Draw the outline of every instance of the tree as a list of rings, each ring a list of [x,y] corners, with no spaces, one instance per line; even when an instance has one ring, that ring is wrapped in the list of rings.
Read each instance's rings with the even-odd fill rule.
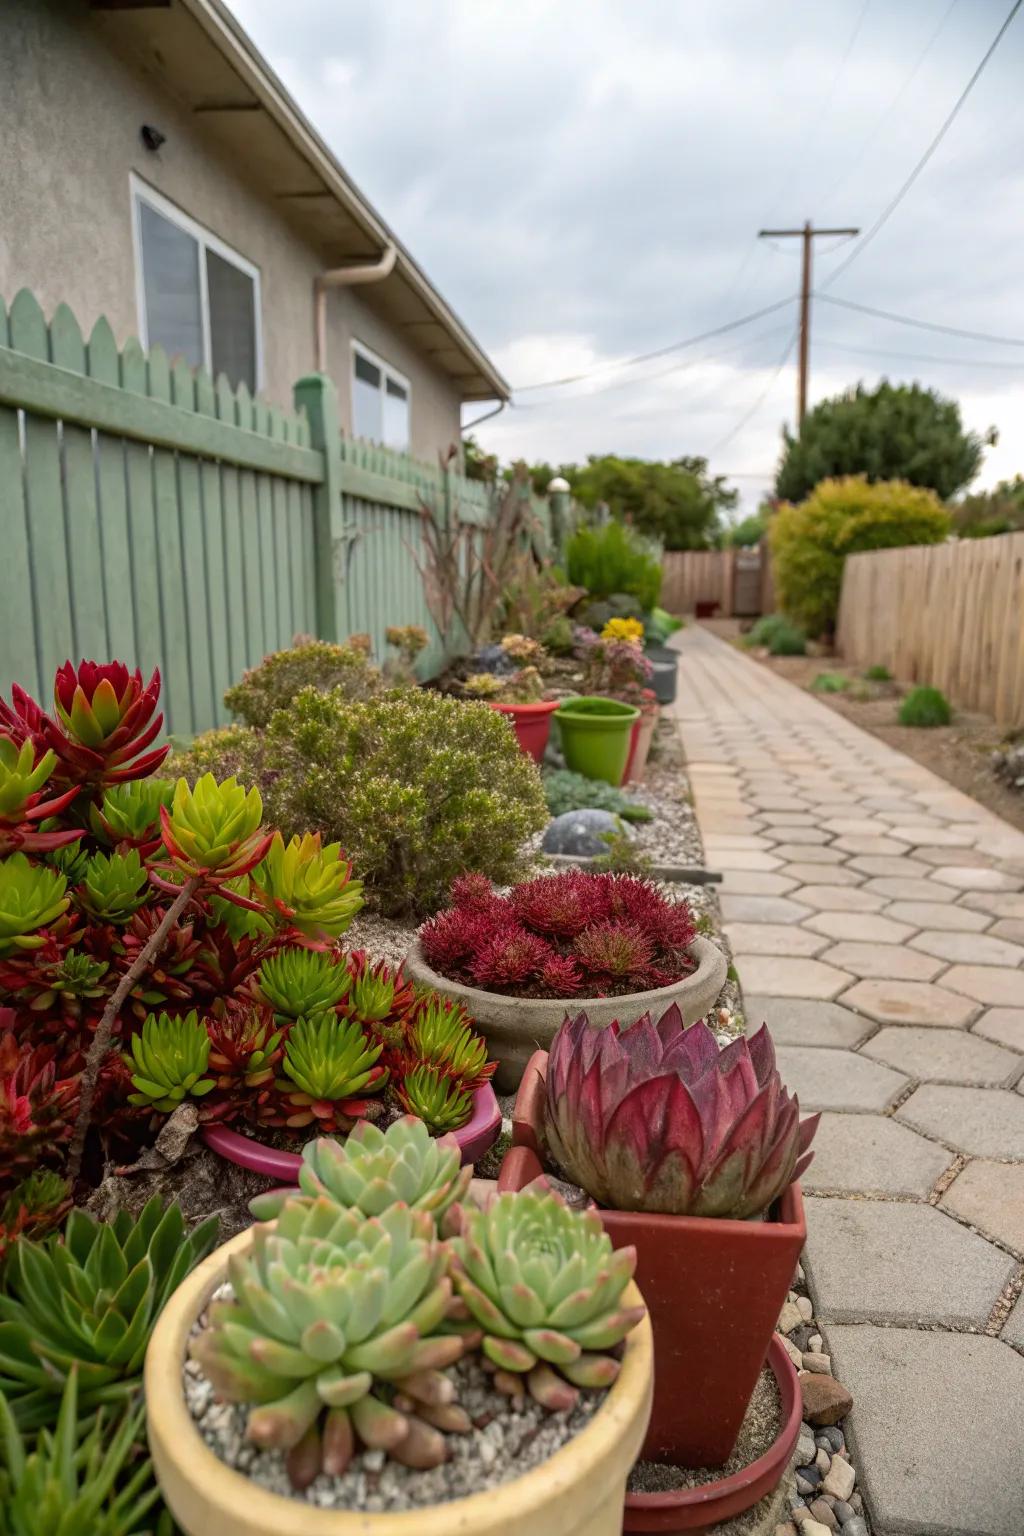
[[[989,491],[970,495],[951,507],[954,531],[962,537],[987,537],[1002,533],[1024,530],[1024,479],[1018,474],[1012,481],[1002,481]]]
[[[724,478],[709,476],[707,460],[697,457],[681,457],[668,462],[604,455],[590,455],[585,465],[561,467],[577,499],[590,509],[603,502],[617,519],[630,522],[641,532],[660,540],[667,550],[707,548],[714,543],[723,523],[722,513],[736,506],[739,493],[727,488]]]
[[[994,428],[984,437],[963,430],[958,404],[918,385],[893,385],[884,380],[872,392],[861,384],[841,395],[821,402],[806,416],[798,437],[784,432],[784,449],[776,480],[776,494],[786,501],[799,502],[823,479],[862,474],[870,482],[900,480],[935,491],[945,501],[969,483],[979,471],[984,447],[995,441]]]

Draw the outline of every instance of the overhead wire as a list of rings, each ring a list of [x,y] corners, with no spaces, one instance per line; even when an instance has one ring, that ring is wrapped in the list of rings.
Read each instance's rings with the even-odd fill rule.
[[[716,441],[705,456],[710,460],[712,456],[733,440],[758,411],[773,389],[798,340],[799,329],[795,329],[791,334],[786,347],[763,389],[755,400],[730,431]]]
[[[1024,371],[1024,360],[1018,363],[998,360],[961,358],[951,355],[945,357],[932,354],[916,354],[881,348],[861,347],[830,338],[815,337],[815,350],[829,347],[856,354],[902,360],[968,368],[983,368],[1012,371]]]
[[[824,303],[912,327],[972,340],[977,340],[1005,346],[1024,347],[1024,339],[962,328],[938,322],[927,321],[867,305],[815,290],[813,298]]]
[[[830,273],[823,286],[831,286],[852,264],[883,228],[909,192],[939,147],[997,49],[1011,24],[1024,3],[1024,0],[1015,0],[985,53],[938,130],[898,190],[846,259]]]

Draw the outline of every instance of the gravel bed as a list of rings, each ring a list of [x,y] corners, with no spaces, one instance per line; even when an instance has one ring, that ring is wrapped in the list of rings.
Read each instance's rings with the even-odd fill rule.
[[[550,1413],[528,1397],[514,1404],[494,1390],[476,1355],[462,1360],[445,1373],[457,1383],[457,1397],[474,1423],[471,1433],[447,1436],[449,1459],[439,1467],[425,1471],[407,1468],[386,1458],[382,1451],[365,1450],[355,1456],[342,1477],[318,1476],[308,1488],[297,1493],[288,1480],[283,1452],[257,1449],[245,1440],[248,1407],[217,1402],[212,1386],[195,1361],[187,1360],[182,1371],[186,1403],[203,1439],[220,1460],[269,1491],[321,1508],[376,1513],[398,1512],[444,1503],[497,1487],[540,1465],[570,1440],[588,1423],[603,1401],[606,1393],[584,1392],[571,1413]],[[227,1285],[217,1295],[231,1296]]]
[[[768,1451],[777,1438],[782,1428],[781,1398],[774,1373],[765,1366],[759,1377],[745,1415],[733,1453],[723,1466],[716,1468],[687,1468],[667,1463],[638,1461],[632,1469],[627,1486],[630,1493],[664,1493],[715,1482],[742,1470]]]

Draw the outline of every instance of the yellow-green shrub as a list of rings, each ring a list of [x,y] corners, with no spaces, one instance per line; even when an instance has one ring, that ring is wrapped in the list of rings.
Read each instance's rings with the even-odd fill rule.
[[[950,514],[934,493],[899,480],[870,484],[862,475],[822,481],[806,499],[798,504],[783,503],[772,519],[769,532],[777,597],[784,612],[813,635],[830,631],[835,625],[845,556],[867,550],[941,542],[950,532]]]

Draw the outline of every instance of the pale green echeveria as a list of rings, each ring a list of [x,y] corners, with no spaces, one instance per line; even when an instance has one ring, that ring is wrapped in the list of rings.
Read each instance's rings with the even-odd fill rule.
[[[461,1166],[461,1150],[453,1135],[433,1138],[424,1122],[412,1116],[403,1116],[383,1131],[367,1120],[359,1121],[343,1143],[329,1137],[306,1142],[298,1183],[303,1196],[311,1200],[326,1199],[369,1216],[379,1215],[398,1203],[429,1214],[436,1223],[467,1193],[473,1168]],[[267,1219],[280,1211],[287,1195],[272,1193],[254,1198],[249,1207],[259,1219]]]
[[[255,1227],[251,1251],[228,1261],[233,1298],[212,1303],[208,1323],[190,1349],[218,1393],[230,1401],[251,1404],[246,1434],[255,1445],[286,1451],[292,1483],[301,1488],[321,1471],[339,1476],[360,1444],[382,1450],[409,1466],[435,1466],[446,1458],[442,1429],[467,1429],[470,1422],[454,1402],[455,1387],[442,1371],[462,1355],[465,1339],[444,1326],[452,1305],[452,1283],[446,1272],[448,1258],[429,1214],[396,1204],[376,1218],[323,1199],[287,1201],[276,1223]]]
[[[606,1352],[619,1345],[644,1314],[644,1307],[623,1305],[623,1293],[636,1267],[635,1247],[614,1250],[596,1211],[572,1211],[545,1187],[497,1196],[487,1209],[461,1208],[462,1235],[452,1241],[452,1275],[456,1290],[484,1334],[482,1349],[498,1370],[495,1380],[499,1389],[519,1396],[524,1384],[534,1398],[550,1409],[563,1410],[575,1405],[579,1388],[606,1388],[617,1378],[619,1361]]]

